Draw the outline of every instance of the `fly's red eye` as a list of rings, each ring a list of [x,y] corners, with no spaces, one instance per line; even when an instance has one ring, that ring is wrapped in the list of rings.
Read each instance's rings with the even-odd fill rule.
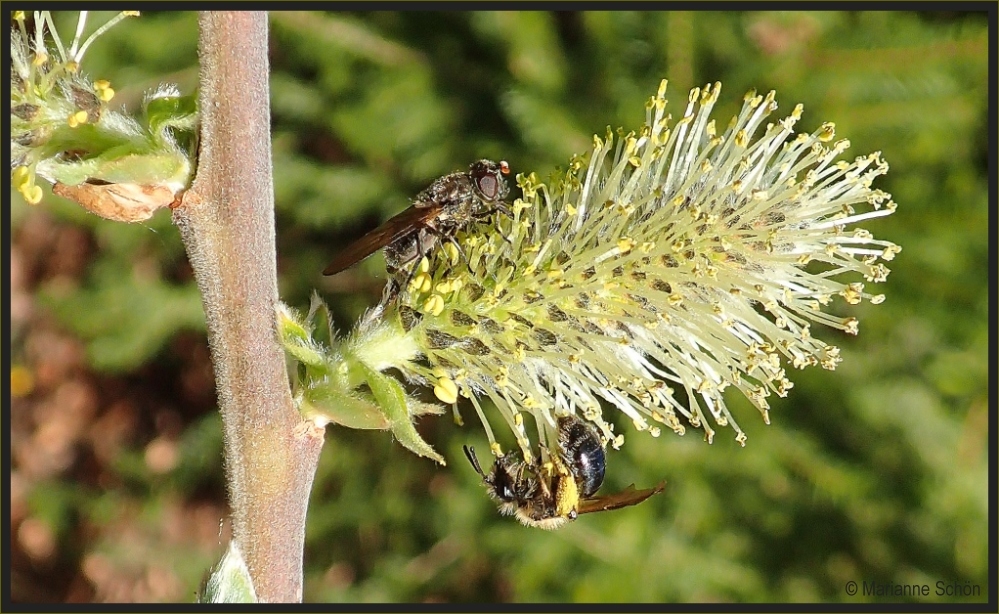
[[[495,177],[489,173],[477,178],[477,184],[480,191],[486,198],[491,199],[496,197],[498,190],[498,183]]]
[[[499,163],[500,171],[503,175],[508,175],[510,172],[510,168],[507,162],[506,161],[502,161]]]

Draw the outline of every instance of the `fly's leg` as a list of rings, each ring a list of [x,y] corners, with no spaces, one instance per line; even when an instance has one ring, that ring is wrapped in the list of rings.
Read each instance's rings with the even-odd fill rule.
[[[400,289],[399,283],[394,278],[390,278],[384,288],[380,302],[380,306],[386,307],[398,296]]]
[[[403,288],[408,288],[416,276],[420,260],[426,254],[423,234],[424,230],[434,233],[433,227],[425,226],[412,235],[411,243],[404,245],[393,245],[386,248],[386,270],[389,276],[389,280],[384,289],[380,304],[386,306],[396,299]]]
[[[473,214],[473,218],[478,221],[484,220],[498,211],[512,218],[512,212],[505,202],[495,202],[492,208],[477,214]],[[453,236],[447,237],[455,247],[458,253],[465,264],[470,275],[475,276],[475,272],[467,256],[465,255],[457,241]],[[512,245],[512,239],[501,233],[500,234],[501,238],[506,242]],[[493,282],[497,282],[494,270],[485,272],[492,278]]]

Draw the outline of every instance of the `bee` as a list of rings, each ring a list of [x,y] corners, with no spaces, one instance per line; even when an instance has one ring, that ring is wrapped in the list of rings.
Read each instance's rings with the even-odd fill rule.
[[[581,514],[615,509],[635,505],[664,490],[665,480],[651,489],[636,490],[633,485],[618,493],[606,496],[594,496],[604,480],[606,461],[604,445],[594,429],[572,414],[557,419],[557,452],[551,456],[551,463],[540,465],[521,461],[514,451],[496,460],[491,471],[487,475],[482,469],[473,448],[463,446],[464,452],[475,470],[482,478],[491,497],[498,502],[501,513],[514,516],[526,526],[554,530],[577,518]]]
[[[454,235],[475,221],[486,217],[496,211],[510,214],[504,200],[510,191],[504,176],[511,172],[507,161],[495,162],[483,159],[471,164],[467,172],[456,172],[439,178],[417,195],[412,206],[396,215],[352,243],[331,262],[322,273],[327,276],[339,273],[384,248],[386,268],[391,280],[383,297],[392,298],[408,280],[412,272],[406,267],[429,253],[443,239],[454,241]]]

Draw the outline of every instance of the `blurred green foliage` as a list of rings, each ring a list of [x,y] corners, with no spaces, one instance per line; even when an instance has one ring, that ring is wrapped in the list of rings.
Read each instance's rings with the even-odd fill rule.
[[[470,407],[459,429],[447,417],[423,419],[420,433],[450,461],[444,469],[401,448],[386,433],[331,429],[310,504],[306,557],[306,601],[829,601],[850,603],[893,599],[846,595],[848,580],[903,583],[972,582],[988,597],[988,430],[988,363],[987,20],[985,14],[882,12],[583,12],[272,13],[271,72],[279,279],[282,300],[304,309],[314,286],[325,295],[342,331],[379,297],[384,269],[379,255],[332,279],[319,276],[327,261],[350,240],[400,209],[429,181],[481,157],[508,160],[515,172],[546,172],[589,148],[590,136],[609,125],[635,129],[644,119],[644,103],[666,76],[676,118],[691,87],[720,80],[724,87],[714,116],[724,126],[748,89],[777,90],[780,117],[803,102],[802,132],[831,120],[852,143],[849,157],[880,149],[893,168],[879,185],[900,204],[896,214],[864,225],[877,236],[904,246],[884,291],[886,304],[856,308],[862,331],[856,339],[815,327],[813,334],[842,347],[844,361],[835,373],[815,369],[789,374],[796,384],[788,398],[774,401],[769,427],[734,393],[729,400],[750,440],[742,449],[722,432],[709,447],[694,430],[685,437],[630,434],[623,451],[609,453],[607,490],[668,479],[666,492],[635,508],[587,516],[555,533],[527,529],[497,513],[459,449],[464,442],[487,447]],[[171,360],[169,339],[180,329],[202,328],[199,300],[166,213],[141,226],[114,225],[49,199],[39,206],[88,229],[98,250],[79,284],[41,287],[44,303],[65,326],[87,342],[92,368],[153,377],[145,366]],[[118,26],[89,51],[85,70],[111,82],[130,106],[159,81],[177,81],[185,93],[196,86],[196,19],[194,13],[152,13]],[[155,513],[158,501],[204,494],[206,484],[221,499],[221,462],[205,462],[221,452],[212,408],[188,426],[174,479],[162,480],[123,458],[121,491],[76,490],[70,481],[36,500],[63,524],[76,513],[97,514],[85,498],[130,498]],[[15,228],[33,213],[14,202]]]

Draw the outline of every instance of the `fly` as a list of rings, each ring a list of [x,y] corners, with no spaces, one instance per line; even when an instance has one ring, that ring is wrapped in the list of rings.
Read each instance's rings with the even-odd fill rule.
[[[453,241],[456,233],[497,210],[509,214],[504,200],[510,191],[504,176],[511,172],[506,161],[495,162],[483,159],[471,164],[467,172],[456,172],[439,178],[417,195],[412,206],[396,215],[352,243],[331,262],[322,273],[327,276],[339,273],[384,248],[386,267],[390,280],[383,296],[383,303],[390,301],[408,280],[411,274],[407,267],[432,251],[442,239]]]

